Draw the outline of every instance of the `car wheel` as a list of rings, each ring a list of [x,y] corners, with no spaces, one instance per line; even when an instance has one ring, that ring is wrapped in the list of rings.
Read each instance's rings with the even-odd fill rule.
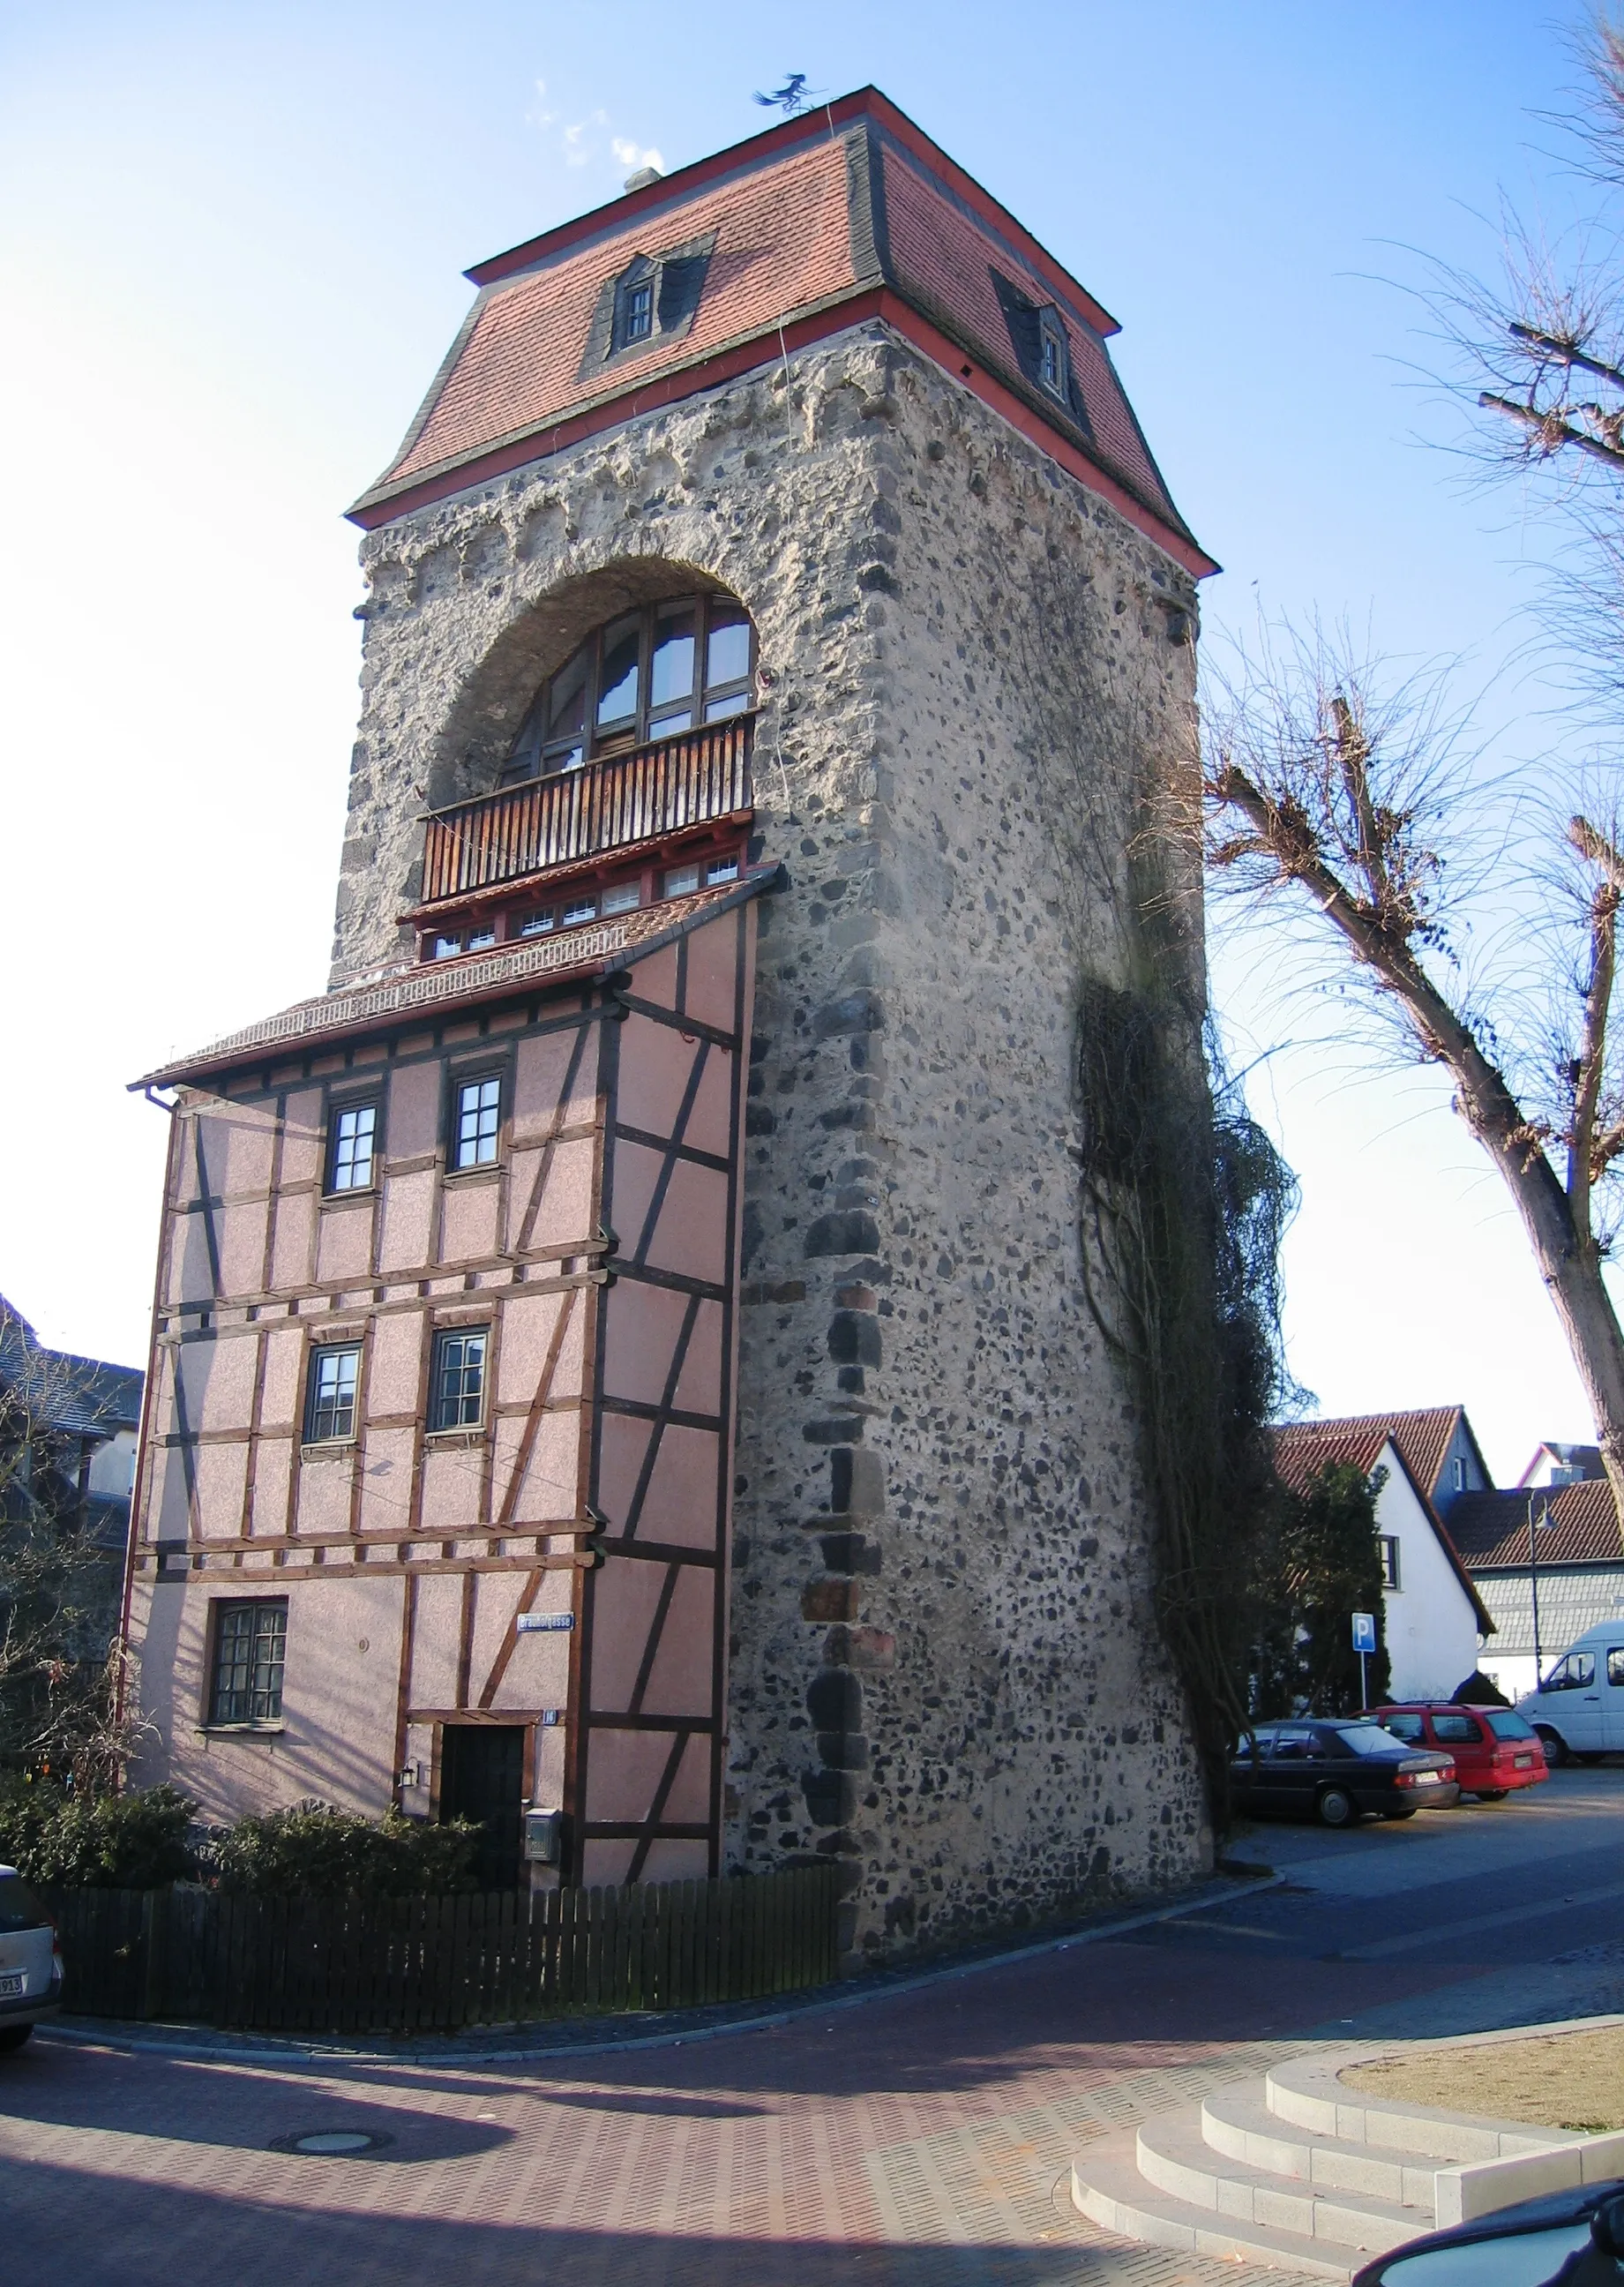
[[[1352,1823],[1356,1816],[1355,1805],[1349,1792],[1340,1786],[1332,1785],[1325,1788],[1318,1797],[1317,1812],[1320,1823],[1334,1828],[1343,1827]]]
[[[1565,1742],[1556,1730],[1544,1727],[1536,1727],[1536,1732],[1543,1748],[1548,1766],[1552,1769],[1562,1768],[1572,1760]]]
[[[0,2054],[8,2053],[20,2048],[29,2040],[34,2030],[32,2023],[0,2028]]]
[[[1475,1798],[1481,1802],[1499,1802],[1506,1800],[1509,1790],[1478,1790]]]

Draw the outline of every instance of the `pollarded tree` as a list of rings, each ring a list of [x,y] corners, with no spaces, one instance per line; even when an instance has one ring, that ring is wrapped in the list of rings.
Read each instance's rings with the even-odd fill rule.
[[[1624,1335],[1603,1274],[1624,1203],[1624,1074],[1612,1033],[1624,860],[1616,827],[1574,815],[1565,828],[1573,941],[1563,946],[1561,908],[1548,905],[1523,936],[1535,975],[1504,989],[1500,1025],[1463,983],[1449,931],[1469,933],[1471,916],[1444,898],[1449,844],[1469,838],[1461,787],[1449,787],[1435,724],[1423,710],[1378,698],[1370,675],[1317,641],[1297,640],[1225,696],[1209,716],[1203,771],[1209,868],[1257,899],[1288,892],[1311,923],[1337,940],[1379,1012],[1394,1020],[1410,1054],[1450,1073],[1455,1106],[1508,1187],[1592,1408],[1604,1466],[1624,1517]],[[1548,987],[1549,1015],[1531,1025],[1524,1015],[1530,983]]]

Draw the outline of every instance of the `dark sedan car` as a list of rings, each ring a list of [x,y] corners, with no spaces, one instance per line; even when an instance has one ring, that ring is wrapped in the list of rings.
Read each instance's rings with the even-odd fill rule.
[[[1257,1725],[1254,1740],[1241,1740],[1230,1769],[1234,1808],[1248,1816],[1316,1816],[1328,1826],[1343,1827],[1368,1811],[1393,1819],[1409,1817],[1418,1808],[1443,1808],[1457,1803],[1461,1792],[1453,1760],[1444,1754],[1417,1750],[1369,1721],[1307,1719]]]

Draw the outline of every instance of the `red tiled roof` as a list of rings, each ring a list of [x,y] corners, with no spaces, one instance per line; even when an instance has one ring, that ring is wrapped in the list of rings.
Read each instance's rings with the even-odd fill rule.
[[[731,906],[761,894],[777,882],[781,869],[774,863],[748,868],[739,881],[568,931],[407,969],[377,981],[310,999],[168,1064],[129,1085],[132,1090],[186,1084],[344,1039],[440,1018],[455,1009],[600,977],[643,958]]]
[[[555,421],[600,391],[603,379],[582,381],[579,371],[601,289],[638,255],[718,231],[698,311],[681,346],[686,359],[760,328],[763,320],[855,288],[843,144],[826,140],[782,158],[770,170],[725,184],[653,220],[633,217],[620,232],[595,241],[586,249],[489,289],[416,437],[384,480],[391,487],[474,448]],[[671,360],[671,347],[656,340],[644,357],[615,361],[612,393],[625,395]]]
[[[1148,452],[1104,344],[1116,323],[1018,223],[876,91],[868,88],[686,169],[471,270],[481,294],[393,464],[351,512],[367,526],[556,450],[561,443],[777,357],[785,348],[881,313],[1198,572],[1213,569],[1184,526]],[[606,287],[639,255],[656,257],[709,242],[698,298],[687,322],[637,356],[587,359]],[[1055,308],[1066,330],[1084,420],[1047,395],[1023,365],[993,280],[994,271],[1035,305]]]
[[[1376,1468],[1387,1444],[1392,1443],[1440,1547],[1473,1605],[1481,1633],[1495,1633],[1495,1623],[1484,1605],[1454,1538],[1455,1522],[1467,1496],[1458,1497],[1452,1505],[1448,1527],[1439,1515],[1432,1500],[1462,1409],[1456,1406],[1375,1416],[1282,1424],[1272,1433],[1276,1475],[1295,1492],[1305,1493],[1321,1469],[1335,1463],[1350,1463],[1368,1476]]]
[[[1527,1569],[1529,1554],[1529,1513],[1531,1500],[1536,1524],[1542,1514],[1549,1516],[1549,1526],[1535,1533],[1538,1565],[1620,1561],[1624,1549],[1612,1486],[1604,1479],[1591,1479],[1549,1488],[1462,1494],[1450,1508],[1450,1530],[1470,1570]]]
[[[1375,1467],[1384,1444],[1391,1436],[1412,1478],[1429,1499],[1435,1495],[1462,1410],[1457,1405],[1369,1416],[1284,1424],[1274,1432],[1275,1466],[1282,1479],[1300,1492],[1328,1462],[1351,1462],[1367,1475]]]

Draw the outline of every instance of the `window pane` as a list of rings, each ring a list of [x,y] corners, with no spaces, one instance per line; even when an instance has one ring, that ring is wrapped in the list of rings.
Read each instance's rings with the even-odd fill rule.
[[[483,1386],[487,1332],[482,1331],[444,1333],[437,1337],[436,1356],[430,1428],[438,1429],[478,1425],[482,1414]]]
[[[457,1126],[453,1143],[453,1166],[459,1168],[493,1163],[496,1159],[500,1112],[501,1081],[494,1077],[462,1084],[458,1092]]]
[[[633,882],[614,886],[603,891],[601,902],[602,911],[605,915],[634,909],[640,904],[640,890],[638,882]]]
[[[746,678],[750,671],[750,625],[747,616],[738,605],[713,605],[710,608],[707,634],[706,682],[707,690]]]
[[[650,707],[657,708],[692,696],[696,656],[695,609],[690,605],[674,612],[663,612],[657,616],[650,672]]]
[[[669,870],[665,876],[664,893],[668,898],[690,894],[698,890],[699,883],[699,869],[697,865]]]
[[[548,743],[584,731],[587,680],[589,645],[584,644],[551,681],[548,690],[546,737]]]
[[[596,915],[597,905],[595,896],[583,895],[565,902],[561,912],[561,925],[568,927],[592,920]]]
[[[494,946],[497,940],[494,924],[483,924],[470,930],[466,942],[469,951],[487,948]]]
[[[707,701],[705,711],[705,718],[707,723],[723,719],[745,710],[752,703],[752,697],[747,689],[726,697]]]
[[[359,1345],[325,1345],[312,1353],[306,1440],[311,1443],[349,1438],[354,1435],[359,1352]]]
[[[346,1107],[335,1113],[330,1188],[335,1192],[368,1188],[372,1181],[374,1137],[375,1129],[376,1106],[369,1105]]]
[[[209,1720],[219,1724],[275,1721],[280,1720],[288,1607],[284,1601],[222,1605],[218,1608]]]
[[[651,279],[639,282],[627,289],[624,301],[623,341],[628,343],[648,338],[652,332],[653,302],[653,288]]]
[[[555,928],[556,916],[555,908],[546,908],[532,913],[523,918],[517,933],[522,937],[530,937],[550,931]]]
[[[693,717],[691,708],[684,707],[651,718],[649,728],[650,739],[672,737],[692,728]]]
[[[632,614],[604,629],[596,720],[599,728],[628,721],[635,716],[638,702],[642,614]]]
[[[708,886],[714,886],[737,881],[739,870],[738,858],[735,856],[713,861],[706,866],[706,879]]]
[[[432,940],[431,958],[438,960],[453,957],[462,951],[462,942],[460,935],[438,934]]]

